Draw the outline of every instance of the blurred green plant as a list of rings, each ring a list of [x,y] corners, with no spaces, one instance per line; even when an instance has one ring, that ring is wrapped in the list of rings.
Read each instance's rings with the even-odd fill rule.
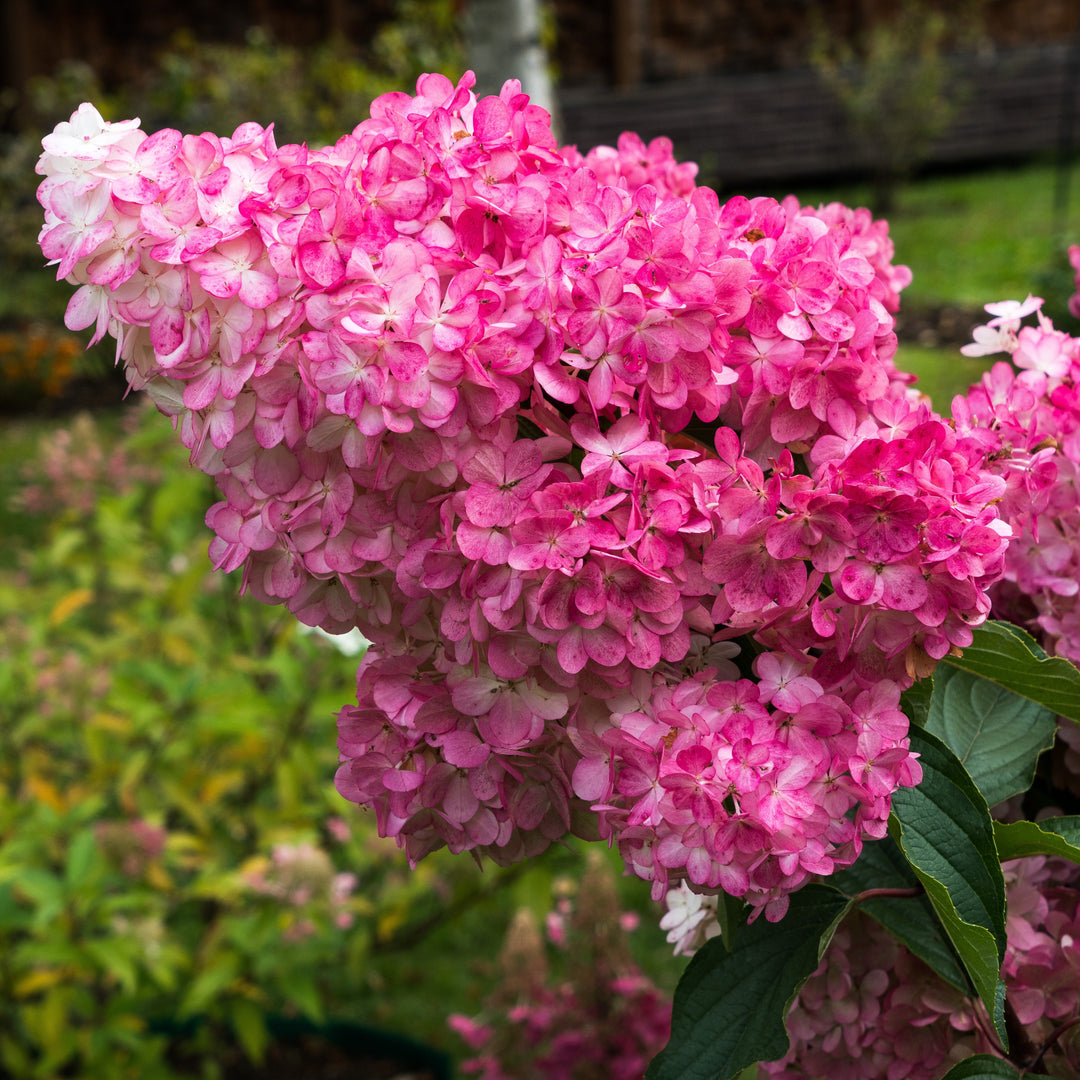
[[[968,91],[951,68],[946,50],[960,38],[970,40],[977,34],[982,0],[967,0],[947,12],[922,0],[903,0],[892,17],[876,18],[865,32],[849,40],[829,34],[819,16],[810,60],[843,108],[851,134],[873,171],[875,213],[891,213],[900,187],[925,160],[934,141],[947,131]]]
[[[274,123],[278,145],[293,142],[332,143],[367,117],[370,103],[377,95],[411,85],[424,71],[439,71],[457,78],[464,60],[450,0],[400,0],[393,20],[383,24],[361,50],[341,39],[330,40],[313,49],[301,49],[273,39],[263,28],[251,28],[244,46],[200,42],[186,33],[176,38],[139,85],[126,93],[128,112],[142,117],[145,131],[170,126],[186,132],[216,131],[230,132],[244,122]]]
[[[11,413],[31,408],[45,399],[59,399],[78,377],[99,376],[108,371],[97,351],[91,355],[85,354],[82,340],[77,336],[47,323],[27,323],[14,330],[0,331],[0,383],[5,389],[0,411]]]
[[[291,614],[235,600],[236,580],[210,572],[201,517],[210,495],[207,478],[184,467],[184,453],[156,412],[137,410],[126,416],[116,439],[88,415],[48,430],[16,496],[21,514],[42,520],[41,542],[22,551],[16,567],[0,573],[0,1075],[38,1080],[59,1076],[156,1079],[176,1076],[181,1047],[153,1030],[152,1021],[206,1018],[183,1058],[185,1076],[215,1077],[226,1046],[238,1043],[257,1061],[268,1046],[267,1015],[350,1016],[383,991],[390,976],[373,958],[416,943],[504,883],[498,870],[478,889],[474,867],[461,859],[433,857],[416,874],[364,816],[346,822],[331,780],[336,766],[334,712],[352,696],[356,664],[318,635],[302,634]]]
[[[447,1021],[476,1054],[461,1064],[463,1073],[491,1080],[627,1080],[642,1076],[649,1061],[660,1051],[669,1038],[671,999],[634,964],[628,935],[639,925],[635,912],[621,910],[613,865],[599,849],[587,853],[584,870],[576,878],[562,877],[552,880],[553,905],[545,914],[543,935],[533,906],[519,907],[509,926],[499,958],[499,979],[478,1017],[452,1014]]]

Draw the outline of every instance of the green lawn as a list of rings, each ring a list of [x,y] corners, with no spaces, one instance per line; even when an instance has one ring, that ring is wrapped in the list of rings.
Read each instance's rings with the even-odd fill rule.
[[[1055,170],[1051,164],[1039,163],[974,173],[934,176],[914,181],[901,191],[898,208],[888,218],[898,261],[913,270],[914,280],[903,296],[905,303],[922,306],[953,305],[978,308],[988,302],[1006,298],[1022,298],[1032,291],[1050,300],[1049,291],[1070,292],[1071,279],[1065,251],[1067,243],[1080,242],[1080,192],[1074,191],[1064,221],[1055,221],[1054,205]],[[826,188],[807,188],[794,191],[805,204],[836,200],[853,205],[869,205],[869,184]]]
[[[971,384],[980,380],[984,372],[989,370],[993,363],[1005,358],[1000,356],[977,358],[966,357],[954,348],[929,348],[914,344],[902,344],[895,359],[895,363],[900,370],[915,373],[918,377],[917,388],[930,397],[936,410],[946,415],[951,412],[951,401],[955,395],[965,393]]]

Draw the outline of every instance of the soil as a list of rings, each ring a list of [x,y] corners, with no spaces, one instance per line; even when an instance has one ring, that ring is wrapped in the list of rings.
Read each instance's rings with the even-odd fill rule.
[[[228,1080],[440,1080],[440,1074],[433,1069],[375,1052],[369,1055],[355,1050],[347,1051],[317,1036],[304,1036],[295,1041],[273,1043],[262,1063],[256,1064],[239,1055],[235,1062],[225,1063],[224,1077]]]
[[[217,1057],[223,1080],[451,1080],[453,1073],[450,1058],[438,1050],[397,1034],[356,1024],[332,1022],[321,1028],[301,1018],[269,1017],[271,1041],[263,1060],[254,1064],[236,1044]],[[186,1039],[197,1035],[202,1027],[196,1020],[180,1024],[153,1024],[154,1028],[174,1040],[171,1064],[177,1072],[197,1074],[200,1055]]]

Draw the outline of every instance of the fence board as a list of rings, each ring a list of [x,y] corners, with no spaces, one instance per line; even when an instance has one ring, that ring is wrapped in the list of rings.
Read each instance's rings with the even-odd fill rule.
[[[673,140],[678,158],[696,160],[723,185],[786,180],[865,170],[869,162],[847,134],[842,110],[813,69],[767,73],[724,75],[637,88],[626,93],[602,88],[565,89],[558,99],[565,139],[584,150],[599,143],[613,145],[623,130],[634,130],[647,140],[662,134]],[[1000,51],[991,56],[954,58],[954,68],[968,87],[967,99],[950,131],[931,148],[930,163],[949,164],[1024,157],[1055,149],[1061,136],[1069,50],[1066,44]]]

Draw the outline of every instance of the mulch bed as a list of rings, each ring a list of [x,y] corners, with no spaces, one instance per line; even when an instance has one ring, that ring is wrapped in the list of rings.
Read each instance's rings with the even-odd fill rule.
[[[232,1046],[217,1058],[224,1080],[452,1080],[453,1070],[450,1058],[438,1050],[395,1033],[347,1023],[332,1022],[320,1028],[301,1018],[271,1017],[268,1023],[272,1039],[262,1062],[252,1062],[238,1046]],[[179,1024],[155,1023],[152,1028],[177,1040],[170,1064],[178,1071],[198,1072],[197,1061],[184,1054],[184,1041],[198,1033],[200,1027],[197,1020]]]
[[[225,1080],[370,1080],[439,1080],[446,1075],[409,1060],[376,1051],[368,1055],[356,1050],[346,1050],[318,1036],[306,1036],[297,1041],[274,1043],[261,1064],[256,1064],[240,1056],[233,1062],[225,1063],[224,1074]]]

